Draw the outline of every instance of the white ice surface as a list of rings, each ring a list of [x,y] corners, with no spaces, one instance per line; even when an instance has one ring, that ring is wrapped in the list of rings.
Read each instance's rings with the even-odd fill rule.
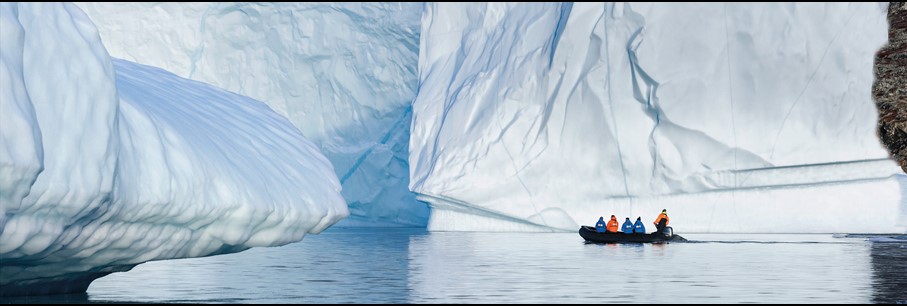
[[[425,204],[417,202],[409,189],[408,143],[411,117],[409,109],[417,84],[418,41],[422,3],[182,3],[78,3],[97,26],[102,40],[112,56],[165,69],[183,77],[208,83],[264,102],[286,117],[329,158],[343,187],[343,195],[348,203],[353,223],[370,225],[391,224],[424,226],[429,215]]]
[[[122,60],[110,59],[89,17],[73,4],[1,3],[0,8],[0,139],[0,195],[0,294],[42,293],[76,291],[94,278],[152,260],[203,256],[241,251],[250,247],[281,245],[301,240],[306,233],[318,233],[350,213],[340,193],[341,186],[329,161],[287,119],[271,110],[264,103],[158,69]]]
[[[662,208],[669,209],[676,232],[882,232],[905,231],[900,189],[893,175],[899,172],[875,136],[877,112],[870,97],[873,55],[887,39],[886,5],[878,3],[594,3],[472,4],[438,3],[427,5],[423,16],[419,64],[420,86],[414,103],[410,163],[410,188],[433,206],[429,230],[575,230],[581,224],[592,224],[600,215],[641,216],[650,223]]]

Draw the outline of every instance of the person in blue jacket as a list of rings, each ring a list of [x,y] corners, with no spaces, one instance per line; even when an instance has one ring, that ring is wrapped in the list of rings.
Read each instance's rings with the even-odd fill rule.
[[[639,234],[646,234],[646,231],[643,222],[641,221],[641,217],[638,217],[635,223],[634,224],[634,228],[633,232]]]
[[[622,232],[626,234],[632,234],[634,230],[634,225],[629,218],[628,216],[622,226]]]
[[[596,232],[601,233],[606,231],[606,224],[601,215],[600,218],[596,224],[595,226],[596,230]]]

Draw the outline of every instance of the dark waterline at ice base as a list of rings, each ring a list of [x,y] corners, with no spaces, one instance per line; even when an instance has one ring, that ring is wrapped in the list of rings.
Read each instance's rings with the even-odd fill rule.
[[[777,235],[685,234],[693,243],[649,244],[587,244],[575,233],[528,234],[524,233],[431,232],[420,229],[351,229],[335,228],[318,235],[308,235],[303,242],[274,248],[256,248],[236,254],[145,263],[128,272],[111,274],[92,283],[86,294],[38,297],[4,298],[4,303],[131,302],[358,303],[710,303],[907,303],[907,243],[893,239],[871,239],[859,236],[809,235]]]

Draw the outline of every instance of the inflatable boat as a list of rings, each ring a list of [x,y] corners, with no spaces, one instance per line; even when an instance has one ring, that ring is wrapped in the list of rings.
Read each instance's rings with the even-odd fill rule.
[[[678,235],[674,235],[672,227],[666,227],[659,233],[641,234],[643,233],[626,234],[622,232],[597,232],[594,227],[583,225],[579,230],[579,235],[588,242],[599,243],[654,243],[677,242],[683,242],[688,240]]]

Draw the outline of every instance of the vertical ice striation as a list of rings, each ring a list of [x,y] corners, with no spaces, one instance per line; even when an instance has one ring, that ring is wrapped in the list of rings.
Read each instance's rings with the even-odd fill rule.
[[[241,251],[251,247],[281,245],[301,240],[306,233],[318,233],[349,214],[340,192],[341,187],[329,160],[286,119],[261,102],[155,68],[109,57],[91,20],[73,4],[1,3],[0,12],[0,153],[0,288],[0,295],[12,295],[84,292],[92,280],[112,272],[125,271],[144,261],[205,256]]]
[[[343,194],[356,224],[425,225],[429,211],[408,189],[408,148],[410,125],[410,105],[415,94],[418,56],[419,18],[422,13],[422,3],[78,3],[98,26],[100,35],[112,56],[163,68],[183,77],[208,83],[264,102],[286,117],[330,159],[343,186]]]
[[[575,230],[578,224],[593,222],[598,216],[613,214],[653,218],[664,207],[673,213],[672,223],[687,232],[898,232],[900,189],[892,176],[897,170],[873,134],[877,113],[870,98],[873,54],[886,39],[885,6],[877,3],[720,3],[682,4],[610,3],[456,4],[427,4],[422,22],[418,94],[414,102],[410,163],[410,188],[433,206],[430,230]]]
[[[15,209],[14,203],[18,204],[27,196],[31,187],[38,175],[43,169],[43,147],[40,128],[33,123],[37,121],[35,110],[26,87],[23,68],[24,46],[25,32],[18,19],[18,7],[12,4],[0,3],[0,38],[3,42],[0,46],[0,112],[4,120],[0,128],[0,179],[0,210]],[[0,230],[5,225],[6,217],[0,215]]]

